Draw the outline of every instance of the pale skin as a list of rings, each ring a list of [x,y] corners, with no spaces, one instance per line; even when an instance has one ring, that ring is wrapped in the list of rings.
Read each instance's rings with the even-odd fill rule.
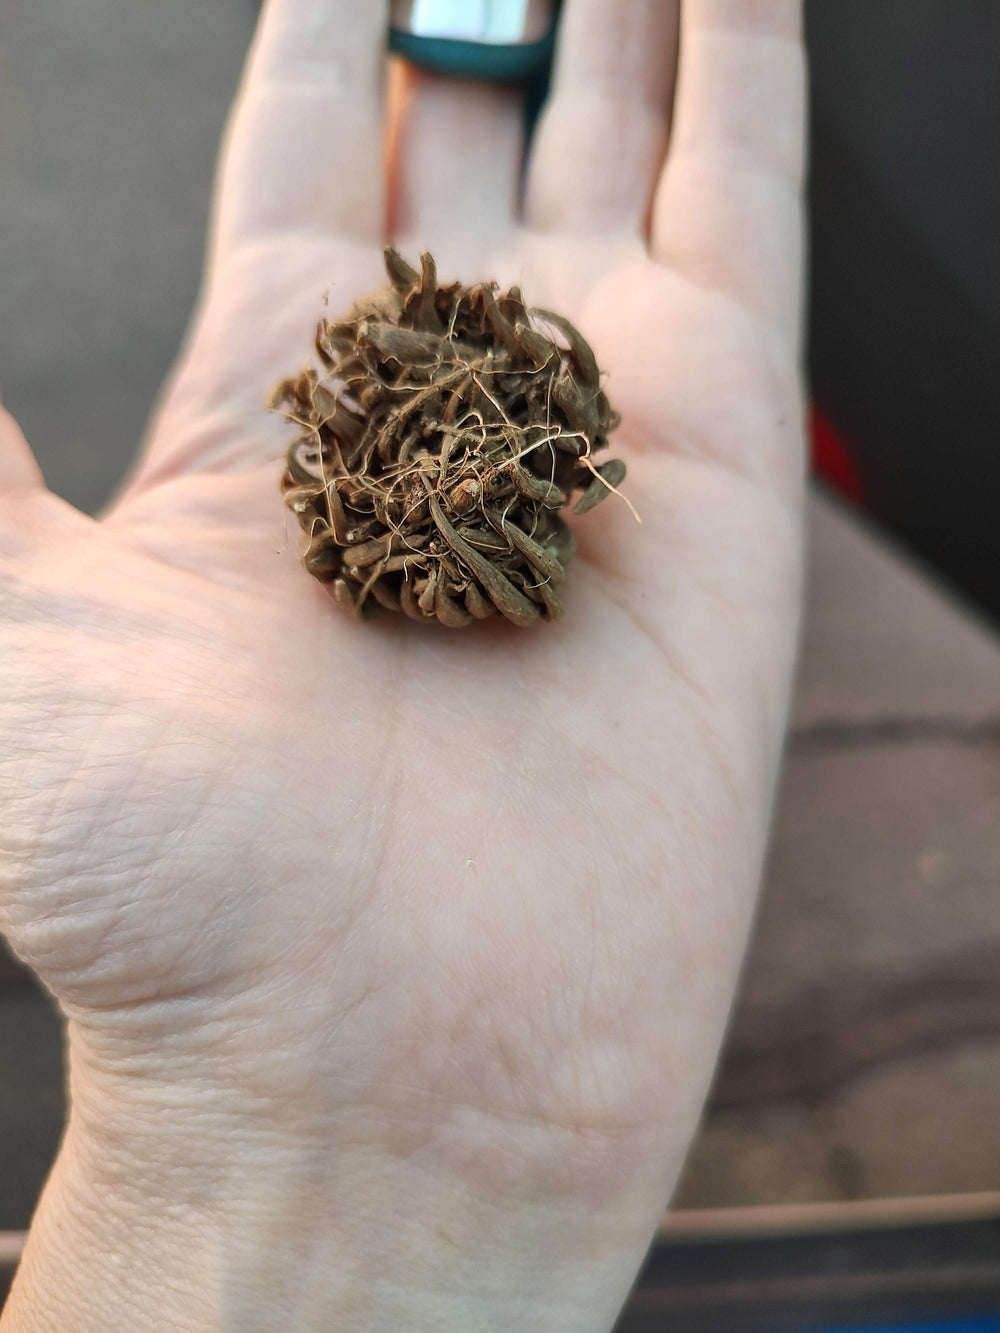
[[[569,0],[552,92],[519,201],[520,109],[515,93],[429,79],[384,77],[384,3],[352,0],[269,0],[224,149],[203,302],[136,469],[100,522],[50,495],[13,420],[0,420],[0,925],[67,1014],[72,1116],[1,1325],[4,1333],[44,1330],[609,1330],[674,1186],[712,1076],[758,889],[794,660],[800,585],[803,451],[799,350],[804,75],[798,3],[787,0]],[[495,622],[465,631],[349,619],[305,573],[277,491],[288,428],[261,409],[271,384],[305,362],[316,317],[382,284],[381,247],[390,238],[411,259],[431,247],[445,279],[518,281],[530,302],[566,313],[593,343],[624,425],[614,439],[642,525],[614,497],[580,522],[565,620],[526,631]]]

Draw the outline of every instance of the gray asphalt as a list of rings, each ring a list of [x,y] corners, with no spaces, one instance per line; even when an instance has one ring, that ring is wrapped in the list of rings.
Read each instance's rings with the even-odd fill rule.
[[[105,500],[128,465],[160,383],[175,354],[196,290],[216,147],[257,9],[251,0],[128,0],[5,0],[0,30],[0,392],[27,432],[53,489],[91,512]]]

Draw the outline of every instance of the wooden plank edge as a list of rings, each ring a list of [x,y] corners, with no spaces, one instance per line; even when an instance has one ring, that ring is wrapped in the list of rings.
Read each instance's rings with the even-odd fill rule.
[[[657,1230],[656,1243],[677,1244],[687,1241],[759,1237],[867,1229],[876,1230],[900,1227],[978,1221],[1000,1216],[1000,1192],[973,1192],[957,1194],[712,1209],[682,1210],[666,1213]]]

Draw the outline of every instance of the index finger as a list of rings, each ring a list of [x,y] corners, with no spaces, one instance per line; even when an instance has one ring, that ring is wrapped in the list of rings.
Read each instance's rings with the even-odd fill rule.
[[[383,123],[383,79],[389,0],[267,0],[233,112],[222,156],[214,244],[253,242],[291,231],[344,235],[356,240],[380,240],[384,221],[382,153]]]

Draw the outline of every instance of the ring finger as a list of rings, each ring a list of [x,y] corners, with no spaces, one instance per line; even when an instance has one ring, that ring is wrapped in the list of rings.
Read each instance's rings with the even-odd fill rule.
[[[395,243],[408,252],[430,248],[449,267],[467,264],[494,245],[515,226],[524,143],[523,94],[516,88],[427,75],[401,63],[394,68],[390,81],[389,191],[391,230]]]

